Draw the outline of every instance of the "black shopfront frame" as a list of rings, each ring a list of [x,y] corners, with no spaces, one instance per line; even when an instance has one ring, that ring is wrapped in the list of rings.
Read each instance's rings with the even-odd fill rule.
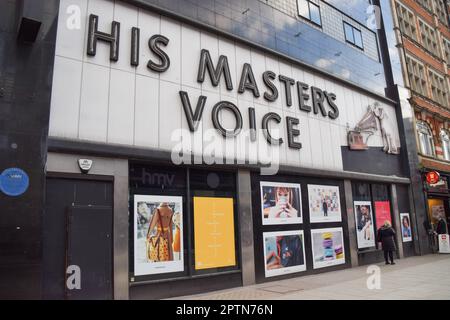
[[[251,179],[254,234],[255,274],[257,283],[262,283],[320,273],[344,269],[350,267],[350,250],[349,235],[347,217],[347,209],[345,203],[344,181],[335,179],[319,178],[297,175],[281,174],[273,176],[263,176],[253,171]],[[302,230],[304,234],[304,243],[306,271],[292,273],[265,278],[265,272],[264,249],[263,242],[264,240],[263,233],[267,232],[288,231],[295,231]],[[300,184],[301,188],[301,200],[303,223],[299,224],[267,225],[262,224],[261,200],[260,185],[260,181],[283,183],[291,183]],[[345,257],[345,264],[338,265],[314,269],[313,264],[312,239],[311,230],[326,228],[342,228],[343,241]],[[314,185],[335,186],[339,187],[339,194],[341,209],[341,222],[332,222],[310,223],[308,189],[308,185]]]
[[[131,298],[136,294],[132,292],[138,292],[136,298],[145,297],[161,297],[177,295],[194,293],[209,290],[223,289],[232,286],[242,286],[240,245],[239,236],[239,223],[236,170],[218,170],[214,168],[203,166],[174,166],[162,163],[136,162],[130,161],[129,166],[129,280],[131,288],[130,293]],[[178,272],[138,276],[134,275],[134,195],[175,196],[183,196],[183,247],[184,271]],[[193,197],[214,197],[233,198],[235,251],[236,265],[231,267],[214,268],[202,270],[195,270],[194,219]],[[217,181],[219,186],[212,188],[207,183],[207,179],[213,175],[210,184],[214,186]],[[215,282],[213,289],[205,288],[208,281]],[[185,286],[192,286],[191,291]]]

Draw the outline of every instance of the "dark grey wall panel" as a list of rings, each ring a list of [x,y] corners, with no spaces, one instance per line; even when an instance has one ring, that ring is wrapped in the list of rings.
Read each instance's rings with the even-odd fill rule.
[[[382,147],[372,147],[367,150],[361,151],[352,151],[346,146],[341,147],[343,164],[344,171],[361,172],[372,174],[386,175],[387,176],[394,175],[403,177],[407,177],[407,169],[402,166],[402,155],[394,155],[385,153],[382,149]]]
[[[44,197],[44,170],[47,147],[46,146],[56,34],[56,22],[59,1],[0,1],[0,172],[7,168],[18,167],[22,169],[28,174],[30,182],[29,188],[22,196],[10,197],[0,192],[0,206],[1,210],[0,231],[0,298],[40,298],[41,290],[41,264],[42,260],[41,239],[41,225]],[[33,12],[33,19],[39,19],[41,24],[36,41],[32,43],[17,42],[17,30],[24,12]]]

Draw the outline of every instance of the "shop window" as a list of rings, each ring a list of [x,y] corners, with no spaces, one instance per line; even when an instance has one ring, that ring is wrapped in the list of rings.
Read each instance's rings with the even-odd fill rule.
[[[447,14],[446,5],[444,0],[435,0],[436,6],[436,13],[440,21],[441,22],[447,26],[448,26],[448,19]]]
[[[436,33],[433,28],[433,27],[424,22],[423,20],[419,19],[419,25],[422,44],[427,50],[436,56],[440,56],[437,42],[437,38]]]
[[[419,120],[416,124],[420,149],[421,153],[428,156],[434,156],[435,154],[435,149],[433,139],[432,132],[428,125],[424,122]]]
[[[396,2],[396,7],[399,24],[401,32],[411,38],[417,41],[417,31],[415,17],[414,13],[409,9],[403,5],[398,2]]]
[[[354,203],[354,210],[357,239],[358,250],[362,252],[375,248],[378,246],[376,239],[377,230],[387,221],[392,222],[390,199],[388,186],[381,184],[358,183],[352,183],[352,191]]]
[[[424,96],[428,96],[427,91],[427,85],[425,73],[425,69],[423,64],[417,60],[407,55],[406,58],[408,73],[408,77],[409,75],[411,89],[420,94]]]
[[[207,170],[190,170],[189,173],[191,204],[191,215],[192,223],[191,236],[192,264],[191,266],[193,275],[207,274],[238,270],[238,231],[236,227],[238,219],[237,211],[236,190],[236,176],[234,172],[223,172]]]
[[[444,159],[450,161],[450,136],[448,131],[446,130],[441,130],[440,134],[442,146],[442,148]]]
[[[191,278],[197,275],[212,276],[225,272],[240,272],[237,214],[236,175],[233,171],[194,170],[181,167],[167,167],[136,163],[131,163],[129,172],[130,204],[130,282],[149,281],[158,281],[183,277]]]
[[[347,42],[352,44],[356,46],[361,49],[363,49],[363,45],[362,34],[360,30],[354,27],[348,23],[344,21],[344,26],[345,38]]]
[[[297,0],[298,12],[299,15],[304,18],[319,26],[321,26],[321,21],[320,6],[315,3],[311,1],[307,0]]]
[[[429,75],[432,97],[432,99],[443,106],[447,106],[448,104],[448,98],[446,86],[446,79],[442,76],[431,70],[429,70]]]

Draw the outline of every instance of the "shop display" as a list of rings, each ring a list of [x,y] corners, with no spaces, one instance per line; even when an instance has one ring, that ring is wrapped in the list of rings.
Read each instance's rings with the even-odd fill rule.
[[[195,257],[195,269],[198,270],[214,268],[236,266],[235,241],[234,218],[234,207],[233,198],[193,197],[194,211],[194,235]]]
[[[304,238],[303,231],[299,230],[293,231],[271,232],[263,233],[264,245],[265,277],[271,277],[286,274],[304,271],[306,270],[304,243]]]
[[[345,256],[343,238],[343,233],[342,228],[331,228],[327,229],[315,229],[311,230],[312,239],[313,257],[313,265],[314,269],[316,269],[341,264],[345,264]]]
[[[341,214],[341,210],[339,192],[339,187],[335,186],[315,185],[308,185],[309,210],[311,223],[332,222],[340,222],[342,219]]]
[[[184,270],[183,255],[183,201],[182,197],[144,195],[134,195],[134,275],[139,276],[166,273],[179,272]]]
[[[293,224],[300,224],[303,222],[302,218],[301,199],[301,189],[300,184],[279,183],[273,182],[260,182],[261,194],[262,221],[264,225]]]
[[[356,225],[357,238],[358,248],[361,249],[366,248],[375,247],[375,236],[372,210],[372,206],[370,201],[355,201],[354,204],[355,221]]]

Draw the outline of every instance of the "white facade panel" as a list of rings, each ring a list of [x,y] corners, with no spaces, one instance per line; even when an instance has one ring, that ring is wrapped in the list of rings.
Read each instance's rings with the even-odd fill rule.
[[[178,138],[182,132],[187,133],[183,146],[185,151],[221,158],[231,153],[222,135],[213,129],[212,108],[220,101],[229,101],[237,106],[242,116],[243,128],[240,136],[226,141],[234,143],[232,156],[242,160],[247,160],[254,163],[267,153],[276,154],[281,164],[321,169],[343,170],[341,148],[347,145],[347,131],[355,127],[367,111],[367,106],[378,102],[385,112],[384,123],[389,124],[391,135],[399,139],[394,107],[335,81],[290,63],[279,60],[277,56],[264,53],[241,44],[138,8],[107,0],[81,2],[83,22],[82,26],[86,29],[89,13],[99,15],[99,30],[109,33],[113,19],[121,23],[121,35],[119,62],[109,61],[109,43],[98,41],[96,57],[87,57],[86,52],[86,31],[67,29],[65,19],[59,19],[53,90],[51,107],[50,136],[171,151],[181,144]],[[308,113],[299,109],[299,101],[296,84],[291,88],[292,106],[287,107],[284,84],[277,79],[280,74],[319,88],[324,92],[335,93],[340,116],[336,119],[312,112]],[[207,71],[203,84],[196,82],[201,49],[209,50],[214,66],[218,62],[220,54],[227,56],[233,85],[233,91],[226,90],[223,74],[218,86],[214,87]],[[246,141],[240,141],[241,135],[248,135],[249,123],[249,110],[252,106],[256,112],[256,126],[261,137],[262,119],[268,113],[273,112],[281,116],[281,123],[270,121],[269,126],[274,138],[282,137],[284,143],[280,146],[269,145],[264,137],[248,144],[243,155],[241,147]],[[148,40],[154,34],[162,34],[170,40],[167,46],[159,45],[170,58],[170,68],[164,72],[158,73],[148,68],[147,64],[150,59],[157,63],[161,60],[149,49]],[[201,95],[206,97],[202,120],[195,134],[189,131],[187,118],[179,95],[180,89],[188,93],[193,114]],[[252,91],[237,93],[242,70],[245,63],[251,64],[260,94],[259,98],[254,97]],[[295,139],[303,145],[300,150],[288,148],[287,116],[298,118],[300,135]],[[139,67],[130,66],[131,27],[140,28]],[[266,71],[272,71],[278,76],[273,82],[278,91],[278,99],[273,102],[266,101],[263,96],[269,89],[262,80],[262,74]],[[234,128],[236,122],[232,112],[223,109],[218,119],[226,129]],[[383,147],[380,130],[368,142],[370,147]],[[61,1],[60,16],[65,16],[69,2]],[[308,89],[309,99],[306,104],[312,107],[312,92]],[[333,110],[325,101],[326,112]]]

